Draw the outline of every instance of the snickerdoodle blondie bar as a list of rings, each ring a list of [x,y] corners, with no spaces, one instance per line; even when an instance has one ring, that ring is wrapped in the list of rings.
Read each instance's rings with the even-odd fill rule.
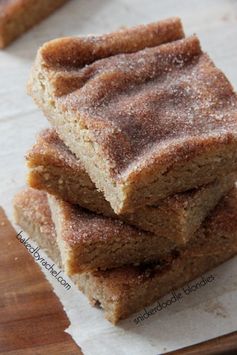
[[[0,48],[4,48],[11,42],[32,27],[41,21],[48,16],[54,11],[61,6],[68,0],[0,0]]]
[[[73,276],[72,280],[87,296],[92,304],[99,304],[104,309],[106,318],[114,323],[147,306],[156,301],[167,293],[179,287],[198,276],[232,257],[237,253],[237,191],[235,187],[218,205],[199,231],[196,239],[191,242],[186,249],[162,262],[137,266],[130,266],[104,271],[89,272]],[[17,195],[14,202],[16,222],[38,243],[41,248],[45,248],[56,263],[60,263],[60,259],[57,245],[54,228],[45,194],[38,192],[35,196],[32,189]],[[48,240],[53,240],[49,245]],[[52,249],[47,248],[50,244]]]
[[[73,204],[77,204],[94,212],[115,218],[119,218],[142,229],[172,240],[178,245],[186,243],[194,234],[210,211],[212,210],[224,194],[233,187],[236,180],[236,173],[229,174],[221,179],[196,189],[182,193],[176,194],[165,199],[155,206],[145,206],[130,214],[116,215],[102,193],[98,191],[85,170],[81,162],[65,145],[53,129],[47,129],[39,133],[35,144],[27,155],[27,162],[30,170],[28,174],[28,183],[31,187],[43,190],[64,200]]]
[[[155,24],[128,29],[101,36],[56,39],[45,44],[39,49],[28,86],[29,92],[55,128],[63,141],[81,160],[91,179],[98,189],[102,191],[116,213],[123,214],[147,205],[152,205],[172,194],[185,191],[208,183],[235,170],[237,166],[237,100],[235,92],[225,76],[202,50],[197,36],[181,39],[183,35],[182,27],[178,19],[171,19]]]
[[[169,253],[176,252],[177,246],[174,242],[161,236],[159,237],[153,234],[147,232],[143,232],[134,227],[127,225],[120,220],[116,220],[102,216],[68,203],[52,196],[48,195],[49,203],[52,217],[57,233],[57,238],[62,258],[63,265],[67,273],[71,275],[77,273],[99,269],[104,269],[113,268],[127,264],[133,264],[166,258]],[[38,196],[42,199],[46,193],[38,190],[30,189],[22,191],[20,199],[23,200],[23,196],[31,196],[31,200],[38,201]],[[19,204],[16,204],[16,208],[20,209]]]

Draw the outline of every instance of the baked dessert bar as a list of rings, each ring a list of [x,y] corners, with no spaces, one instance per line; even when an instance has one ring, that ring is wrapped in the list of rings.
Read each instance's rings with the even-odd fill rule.
[[[162,263],[123,267],[112,270],[91,272],[73,276],[73,280],[77,285],[87,296],[92,304],[98,304],[104,309],[106,318],[114,323],[151,304],[167,293],[181,286],[228,259],[234,256],[237,252],[237,191],[235,187],[218,205],[199,231],[197,238],[190,243],[186,249]],[[54,251],[57,247],[53,225],[45,195],[40,192],[36,195],[43,197],[43,201],[32,195],[32,189],[23,193],[19,193],[16,197],[14,203],[16,222],[30,235],[32,239],[36,240],[41,248],[46,248],[49,255],[56,263],[60,263],[59,254]],[[49,249],[47,240],[54,240],[54,243],[50,243],[51,249]]]
[[[26,189],[21,191],[15,196],[13,205],[14,209],[14,213],[16,222],[19,223],[23,230],[27,231],[30,227],[33,232],[34,229],[34,240],[41,248],[41,236],[45,236],[43,243],[43,248],[46,253],[54,260],[56,260],[59,267],[62,267],[60,252],[56,240],[56,233],[54,225],[52,221],[50,208],[49,207],[46,194],[42,193],[38,193],[32,189]]]
[[[51,129],[46,129],[38,135],[36,143],[28,153],[26,157],[29,169],[28,178],[28,183],[31,187],[43,190],[64,200],[73,204],[78,204],[83,207],[97,213],[102,213],[103,215],[115,218],[119,218],[142,229],[173,240],[177,245],[186,243],[193,235],[200,226],[202,222],[208,214],[215,206],[222,197],[233,187],[236,180],[236,173],[232,173],[216,181],[202,187],[187,192],[176,194],[162,201],[157,206],[145,206],[130,214],[116,215],[102,193],[98,191],[85,170],[80,160],[69,150],[58,136],[55,130]]]
[[[237,100],[235,92],[225,76],[202,51],[198,38],[194,36],[178,40],[183,35],[180,23],[177,18],[150,25],[124,30],[98,37],[68,38],[56,39],[45,44],[40,48],[29,80],[28,91],[56,129],[61,139],[80,160],[98,189],[102,191],[116,213],[121,214],[133,211],[145,205],[153,205],[168,196],[207,184],[237,169]],[[167,39],[167,33],[173,34]],[[145,33],[143,42],[141,34]]]
[[[44,19],[48,16],[54,11],[65,3],[68,0],[0,0],[0,48],[4,48],[11,42],[32,27]]]
[[[121,221],[98,215],[54,197],[49,195],[48,197],[53,221],[55,225],[56,229],[59,248],[62,256],[62,262],[67,274],[71,275],[77,273],[99,269],[103,269],[114,268],[126,264],[134,264],[149,261],[153,261],[165,257],[172,252],[176,252],[177,245],[170,240],[161,236],[159,237],[153,234],[147,232],[143,232],[134,227],[125,224]],[[22,191],[22,195],[30,196],[31,200],[35,202],[36,209],[38,197],[46,196],[45,192],[32,189]]]

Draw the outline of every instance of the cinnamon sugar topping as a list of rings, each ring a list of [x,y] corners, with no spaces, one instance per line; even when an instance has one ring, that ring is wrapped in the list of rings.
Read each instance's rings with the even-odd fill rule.
[[[207,55],[202,52],[199,41],[196,36],[187,38],[150,48],[146,48],[134,53],[124,53],[101,59],[72,72],[69,70],[72,81],[71,93],[58,97],[58,105],[62,111],[71,110],[80,121],[81,125],[90,130],[93,140],[99,144],[104,155],[111,165],[111,174],[120,174],[126,169],[134,167],[134,161],[138,163],[149,159],[154,152],[161,154],[162,150],[169,145],[189,140],[197,136],[201,138],[208,135],[221,136],[227,130],[237,131],[237,106],[236,96],[230,84],[222,72],[216,68]],[[58,86],[66,78],[65,67],[63,72],[57,72],[55,83],[59,92]],[[47,45],[41,52],[46,55]],[[49,48],[53,47],[52,41]]]

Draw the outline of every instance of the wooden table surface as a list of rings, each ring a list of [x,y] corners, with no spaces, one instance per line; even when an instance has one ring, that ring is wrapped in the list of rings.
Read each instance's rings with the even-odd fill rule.
[[[69,321],[58,299],[54,293],[51,286],[45,278],[39,267],[24,247],[16,238],[16,232],[8,220],[2,208],[0,208],[0,236],[1,240],[0,261],[0,354],[7,354],[26,355],[30,354],[39,355],[49,354],[58,355],[78,355],[82,354],[80,350],[69,335],[64,331],[69,325]],[[201,355],[210,354],[223,354],[224,351],[235,354],[237,353],[237,332],[193,346],[170,353],[169,354]]]
[[[79,349],[68,334],[63,331],[69,326],[69,321],[58,299],[52,290],[51,286],[45,278],[39,267],[21,243],[16,239],[16,232],[7,220],[3,210],[0,208],[0,236],[1,240],[0,261],[0,354],[14,354],[21,355],[36,354],[53,354],[58,355],[65,354],[81,354]]]

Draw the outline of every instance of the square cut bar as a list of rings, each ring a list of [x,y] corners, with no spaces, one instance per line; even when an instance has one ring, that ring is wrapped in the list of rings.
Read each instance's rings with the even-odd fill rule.
[[[4,48],[11,42],[32,27],[47,17],[58,8],[64,4],[67,0],[0,0],[0,48]]]
[[[112,270],[91,272],[73,276],[72,280],[86,295],[92,304],[99,304],[104,309],[106,318],[114,323],[148,306],[169,292],[181,286],[237,254],[237,192],[235,187],[219,204],[203,225],[195,241],[191,242],[185,250],[162,263],[123,267]],[[40,248],[47,250],[49,256],[60,265],[61,261],[55,235],[54,227],[47,202],[46,195],[39,191],[35,196],[32,189],[17,195],[14,202],[15,215],[16,221],[38,244]]]
[[[113,219],[98,215],[54,197],[51,195],[47,195],[53,221],[56,229],[58,245],[61,253],[62,261],[65,270],[70,275],[87,271],[110,269],[120,266],[131,264],[138,264],[144,262],[151,262],[165,258],[172,253],[176,253],[177,246],[172,240],[146,232],[141,231],[134,227],[127,225],[122,221]],[[43,193],[41,190],[36,193]]]
[[[63,265],[67,273],[70,275],[87,271],[112,268],[128,264],[137,264],[143,262],[149,262],[165,258],[172,253],[176,253],[177,245],[172,241],[166,238],[157,236],[147,232],[143,232],[134,227],[127,225],[121,221],[98,215],[54,197],[48,194],[49,203],[52,217],[57,233],[58,244],[61,252]],[[31,201],[38,201],[38,196],[42,199],[43,195],[47,196],[46,192],[30,189],[22,192],[22,196],[30,197]]]
[[[202,222],[208,214],[215,206],[223,195],[233,187],[236,180],[236,173],[232,173],[219,180],[199,188],[186,192],[174,195],[162,201],[156,206],[145,206],[130,214],[116,215],[102,193],[98,191],[85,170],[81,162],[64,144],[53,129],[46,129],[38,135],[36,143],[28,153],[26,158],[30,170],[28,174],[28,184],[33,188],[43,190],[64,200],[73,204],[78,204],[83,207],[97,213],[114,218],[119,218],[128,223],[155,234],[173,240],[177,245],[186,243],[193,235],[200,226]]]
[[[45,44],[40,48],[29,80],[28,91],[56,129],[61,139],[81,160],[91,179],[109,202],[116,213],[121,214],[133,211],[145,205],[153,205],[170,195],[204,185],[237,169],[237,97],[231,85],[223,73],[217,69],[207,54],[203,53],[198,38],[194,36],[178,40],[182,35],[182,29],[178,19],[174,19],[96,37],[70,38],[56,39]]]

